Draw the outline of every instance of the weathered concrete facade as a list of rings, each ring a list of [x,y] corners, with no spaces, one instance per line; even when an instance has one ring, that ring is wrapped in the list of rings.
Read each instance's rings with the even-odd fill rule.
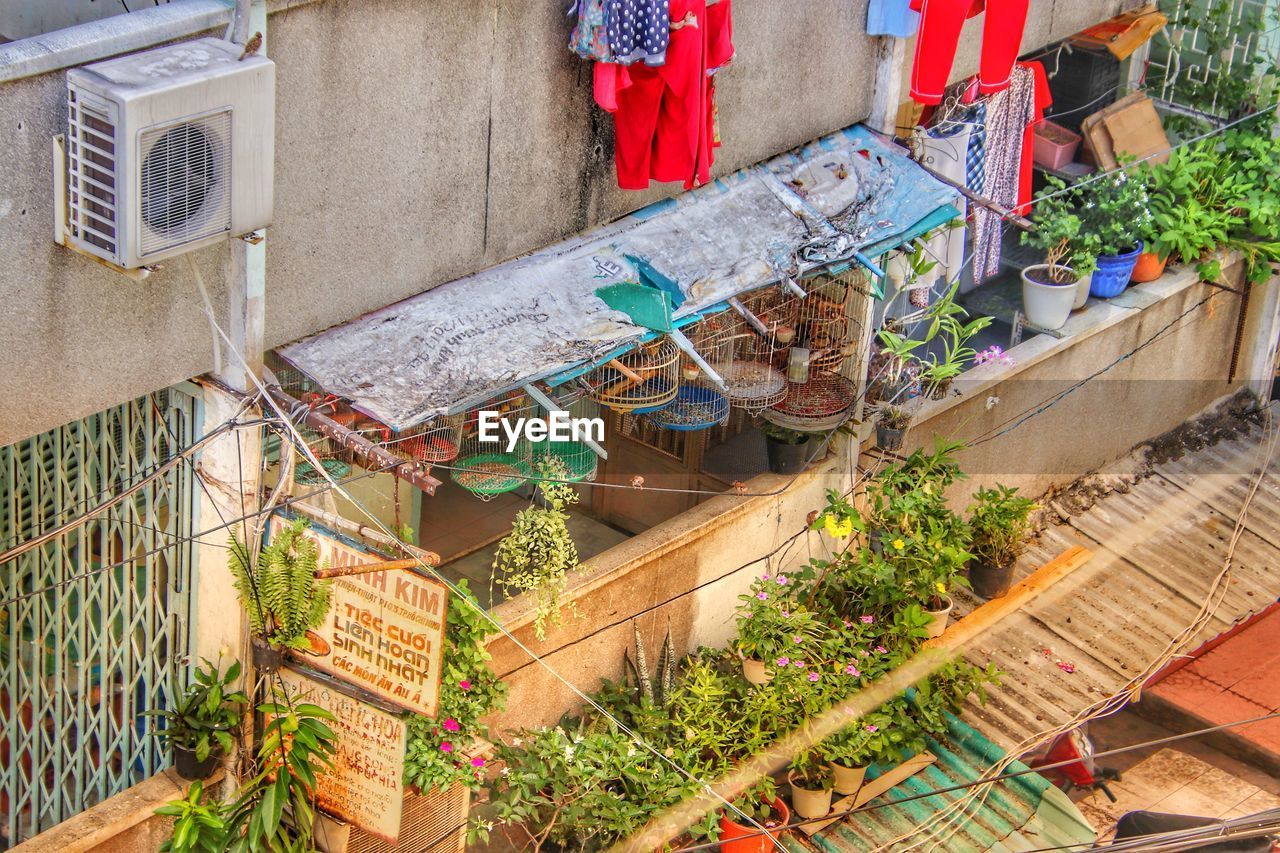
[[[590,68],[564,49],[569,26],[561,0],[374,0],[283,0],[272,5],[268,50],[278,65],[275,223],[269,231],[266,344],[278,345],[612,219],[681,188],[672,184],[641,194],[617,191],[612,172],[612,120],[592,105]],[[0,445],[209,370],[213,361],[209,327],[185,263],[176,263],[138,284],[53,245],[51,136],[63,131],[66,118],[64,72],[58,71],[0,84],[0,147],[11,165],[0,182],[0,292],[0,338],[11,343],[0,357]],[[736,62],[717,79],[724,142],[715,171],[727,173],[866,117],[871,101],[875,45],[865,34],[866,0],[739,0],[735,5]],[[1115,12],[1124,0],[1033,0],[1023,50],[1029,50]],[[227,248],[218,246],[196,255],[218,311],[224,312]],[[954,75],[970,74],[976,66],[979,31],[964,36]]]

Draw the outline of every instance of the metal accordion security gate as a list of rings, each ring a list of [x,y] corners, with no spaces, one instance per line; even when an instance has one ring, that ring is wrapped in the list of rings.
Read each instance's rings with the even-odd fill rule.
[[[190,463],[179,462],[134,495],[46,543],[0,565],[0,849],[6,849],[149,777],[167,764],[167,756],[150,733],[155,722],[141,713],[168,706],[188,653],[186,608],[192,564],[193,473]],[[197,429],[197,397],[177,389],[166,389],[0,449],[0,553],[77,518],[155,470],[195,441]]]

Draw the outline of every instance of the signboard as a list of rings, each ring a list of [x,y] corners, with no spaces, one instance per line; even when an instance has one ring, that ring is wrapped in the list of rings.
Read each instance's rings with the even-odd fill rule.
[[[334,578],[331,610],[325,620],[313,633],[311,647],[297,652],[308,666],[358,687],[397,706],[432,717],[437,715],[448,590],[444,584],[410,570],[393,570]],[[338,567],[367,564],[384,558],[361,544],[313,523],[308,534],[318,545],[320,565]],[[274,515],[269,526],[269,535],[276,535],[288,522],[287,516]]]
[[[403,778],[408,727],[402,719],[349,696],[333,687],[286,668],[279,671],[291,702],[310,702],[328,710],[336,719],[327,723],[337,736],[332,769],[320,774],[317,779],[316,802],[323,811],[338,817],[392,844],[396,842],[400,829],[404,791]]]

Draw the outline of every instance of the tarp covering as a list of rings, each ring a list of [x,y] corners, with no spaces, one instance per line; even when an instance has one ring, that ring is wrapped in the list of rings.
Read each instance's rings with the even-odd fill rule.
[[[326,389],[398,431],[434,417],[477,405],[508,389],[600,359],[647,332],[594,295],[598,287],[639,278],[627,256],[646,259],[656,270],[677,281],[686,298],[676,315],[681,318],[718,305],[730,297],[850,257],[863,247],[907,240],[918,235],[911,230],[954,200],[954,193],[864,128],[854,126],[800,149],[645,209],[556,246],[443,285],[280,349],[280,354]]]

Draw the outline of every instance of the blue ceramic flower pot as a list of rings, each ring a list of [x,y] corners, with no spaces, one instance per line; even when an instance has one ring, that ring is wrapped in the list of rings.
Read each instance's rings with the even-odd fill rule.
[[[1097,268],[1093,274],[1090,289],[1091,296],[1098,298],[1112,298],[1123,292],[1128,285],[1139,256],[1143,250],[1143,243],[1139,242],[1135,248],[1124,254],[1098,256],[1097,261]]]

